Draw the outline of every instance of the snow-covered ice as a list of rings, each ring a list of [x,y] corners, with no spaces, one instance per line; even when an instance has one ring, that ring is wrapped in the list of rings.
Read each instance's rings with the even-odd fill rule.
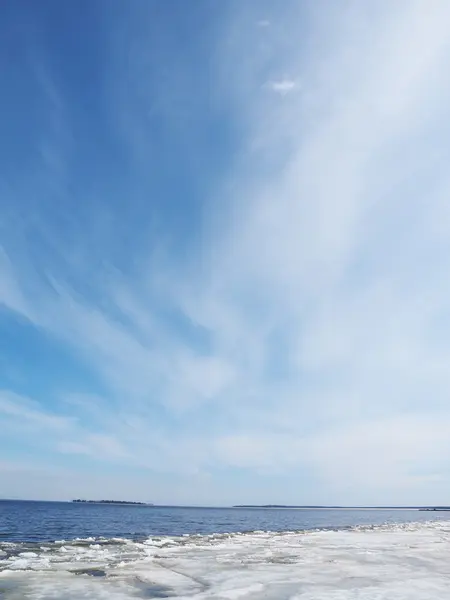
[[[275,533],[265,532],[174,537],[157,537],[140,542],[118,539],[77,540],[48,544],[0,544],[0,598],[7,600],[31,599],[50,600],[164,598],[203,600],[412,600],[437,600],[450,598],[450,521],[416,524],[389,525],[370,528],[362,527],[349,530]]]

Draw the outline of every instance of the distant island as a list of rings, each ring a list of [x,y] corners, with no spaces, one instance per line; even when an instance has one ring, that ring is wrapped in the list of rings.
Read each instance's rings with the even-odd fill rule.
[[[130,505],[149,506],[153,506],[153,503],[136,502],[130,501],[108,500],[89,500],[79,499],[75,499],[71,501],[74,503],[98,504]]]
[[[439,507],[424,507],[419,509],[419,510],[424,511],[450,511],[450,507],[446,506],[441,506],[443,507],[437,506]]]

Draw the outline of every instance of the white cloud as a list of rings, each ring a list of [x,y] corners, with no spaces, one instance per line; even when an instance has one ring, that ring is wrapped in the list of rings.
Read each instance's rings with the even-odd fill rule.
[[[269,82],[267,85],[273,91],[283,96],[287,94],[293,90],[297,87],[296,81],[289,79],[281,79],[283,80]]]
[[[241,356],[258,356],[270,351],[271,333],[282,328],[286,340],[280,349],[285,365],[292,361],[288,392],[280,396],[273,387],[273,421],[290,423],[277,444],[272,444],[270,416],[254,442],[248,435],[227,438],[219,444],[230,463],[265,467],[283,446],[302,463],[314,464],[335,491],[339,485],[332,475],[343,462],[348,484],[356,495],[358,481],[368,482],[375,462],[378,488],[399,497],[399,487],[391,488],[394,477],[407,487],[411,479],[400,458],[409,452],[412,461],[424,456],[432,475],[432,434],[418,444],[422,452],[412,452],[413,440],[419,441],[419,429],[410,426],[413,412],[426,410],[425,405],[445,406],[449,381],[446,372],[449,348],[444,335],[435,328],[449,301],[449,285],[441,278],[447,242],[436,243],[435,199],[449,189],[445,170],[427,161],[428,148],[420,143],[431,135],[440,148],[449,141],[439,133],[439,124],[447,113],[449,90],[447,81],[435,77],[450,60],[446,26],[450,15],[445,3],[437,3],[425,16],[423,4],[403,4],[396,14],[385,13],[375,23],[360,17],[352,38],[333,40],[324,62],[317,64],[318,78],[304,83],[305,91],[321,100],[317,111],[310,109],[311,125],[304,122],[304,106],[289,104],[282,116],[270,112],[257,122],[264,128],[275,118],[281,129],[265,142],[271,151],[290,141],[290,161],[280,171],[246,181],[243,187],[248,202],[240,220],[232,222],[227,237],[221,236],[222,262],[216,268],[221,280],[218,290],[213,287],[190,307],[192,317],[207,327],[214,327],[226,345],[239,348]],[[344,456],[338,455],[353,428],[371,432],[372,424],[378,440],[364,478],[357,437]],[[305,421],[324,430],[317,443],[325,448],[320,461],[312,460],[309,445],[298,444]],[[268,394],[261,360],[256,373],[249,370],[247,383],[264,404]],[[390,462],[382,452],[382,429],[376,424],[381,417],[390,420]],[[266,318],[254,327],[252,314],[227,298],[238,296]],[[442,413],[432,422],[450,424],[450,415]],[[429,484],[426,476],[414,480],[418,487]],[[337,434],[323,424],[334,420]],[[440,443],[436,446],[447,456],[450,449]],[[405,430],[412,437],[405,447]],[[441,232],[450,230],[448,218]],[[237,338],[229,341],[230,330]]]

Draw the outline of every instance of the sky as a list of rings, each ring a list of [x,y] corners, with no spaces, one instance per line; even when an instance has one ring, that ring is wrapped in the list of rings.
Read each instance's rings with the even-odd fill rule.
[[[174,504],[223,505],[242,503],[326,504],[450,504],[450,4],[445,0],[344,0],[224,0],[132,0],[5,0],[0,5],[0,497],[34,499],[109,498]]]

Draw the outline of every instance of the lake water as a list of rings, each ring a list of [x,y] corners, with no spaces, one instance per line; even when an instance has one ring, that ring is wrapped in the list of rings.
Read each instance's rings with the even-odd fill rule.
[[[2,600],[45,599],[62,600],[95,599],[166,598],[269,600],[413,599],[417,600],[450,598],[450,521],[446,521],[447,513],[408,511],[389,511],[187,508],[2,501],[0,505],[0,596]]]

